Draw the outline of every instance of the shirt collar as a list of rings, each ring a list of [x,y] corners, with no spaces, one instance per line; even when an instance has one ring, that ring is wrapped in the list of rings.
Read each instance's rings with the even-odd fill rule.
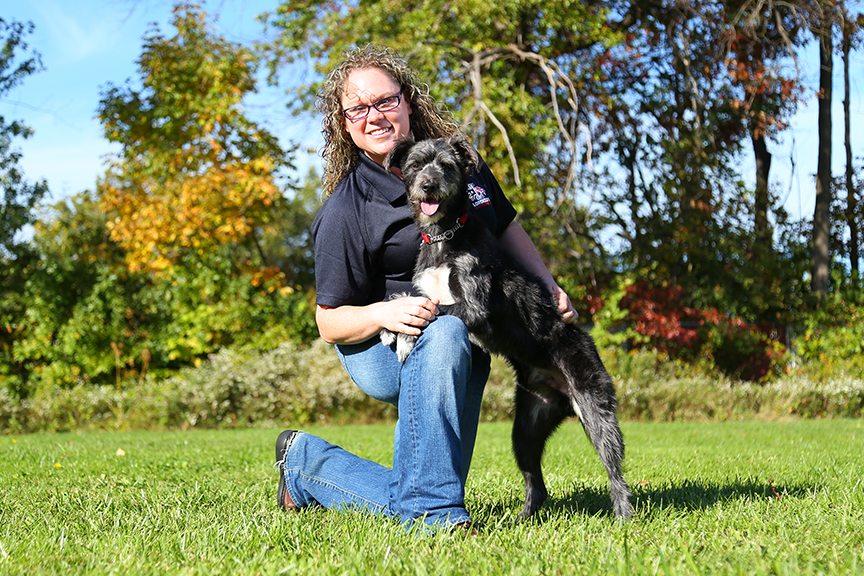
[[[357,167],[358,174],[368,181],[374,188],[379,193],[389,202],[392,204],[405,195],[405,188],[403,180],[391,173],[385,171],[383,167],[371,160],[366,154],[359,152],[359,161]]]

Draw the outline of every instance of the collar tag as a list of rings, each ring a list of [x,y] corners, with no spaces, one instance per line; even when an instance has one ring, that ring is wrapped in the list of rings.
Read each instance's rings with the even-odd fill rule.
[[[424,233],[420,233],[424,243],[429,244],[450,240],[454,237],[456,231],[462,228],[467,220],[468,216],[467,212],[458,219],[453,227],[441,234],[431,237]]]

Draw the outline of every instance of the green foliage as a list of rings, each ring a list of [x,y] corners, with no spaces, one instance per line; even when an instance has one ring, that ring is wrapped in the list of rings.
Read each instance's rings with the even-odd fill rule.
[[[623,350],[619,348],[601,349],[601,356],[615,382],[618,401],[618,417],[627,420],[660,421],[720,421],[744,419],[823,418],[851,417],[860,419],[864,414],[864,382],[860,371],[853,373],[835,373],[822,379],[813,371],[802,370],[801,373],[778,375],[767,382],[749,382],[719,374],[716,369],[702,365],[691,366],[650,349]]]
[[[602,298],[588,297],[590,313],[593,321],[593,325],[590,333],[597,347],[602,349],[622,347],[626,345],[638,345],[646,341],[646,338],[636,331],[629,323],[630,314],[628,310],[621,307],[621,301],[627,296],[628,290],[634,283],[624,278],[614,287],[609,289]]]
[[[284,276],[276,271],[236,274],[231,257],[217,252],[209,258],[189,258],[169,276],[153,278],[154,288],[161,296],[172,320],[164,326],[163,334],[170,361],[178,360],[185,363],[234,343],[266,350],[284,341],[308,342],[316,333],[309,292],[283,286]]]
[[[33,259],[21,275],[16,293],[7,294],[4,302],[5,328],[0,388],[9,388],[15,397],[56,393],[58,389],[93,384],[120,386],[121,381],[149,373],[164,376],[229,344],[268,350],[284,342],[309,342],[316,334],[310,293],[305,289],[284,286],[284,276],[275,271],[237,274],[227,249],[188,259],[170,275],[159,276],[127,270],[123,251],[108,238],[104,215],[92,196],[85,193],[61,202],[45,213],[35,229],[32,251],[40,257]]]
[[[209,356],[196,367],[185,368],[166,378],[151,374],[125,379],[120,386],[79,382],[64,389],[41,390],[23,401],[0,388],[0,429],[25,431],[42,430],[174,428],[205,428],[288,422],[298,425],[319,422],[378,420],[393,416],[394,410],[366,395],[349,380],[331,347],[318,339],[308,348],[298,347],[295,343],[285,342],[266,352],[225,348]]]
[[[801,364],[797,369],[821,380],[831,380],[836,374],[864,375],[864,305],[837,300],[818,309],[805,319],[802,332],[794,341],[794,347]]]
[[[289,342],[263,352],[237,346],[225,347],[203,359],[197,367],[188,366],[167,377],[151,372],[140,375],[129,375],[118,384],[79,381],[64,387],[43,387],[23,399],[7,388],[0,387],[0,430],[20,432],[100,429],[113,430],[211,428],[215,427],[305,425],[318,423],[394,421],[396,410],[367,396],[347,376],[331,346],[318,339],[306,348]],[[623,420],[668,421],[800,418],[864,417],[864,382],[857,373],[816,379],[804,374],[782,375],[767,383],[740,382],[703,366],[693,367],[650,349],[625,351],[619,347],[601,348],[602,357],[616,384],[619,418]],[[480,421],[510,421],[515,383],[512,369],[495,357],[483,401]]]
[[[790,221],[767,190],[747,190],[735,168],[743,145],[758,131],[773,135],[796,104],[797,88],[775,68],[789,47],[776,44],[781,22],[790,32],[794,18],[780,6],[775,13],[728,18],[725,5],[701,2],[661,9],[642,3],[602,5],[582,2],[446,2],[312,0],[283,3],[262,19],[275,34],[258,54],[276,75],[281,64],[309,59],[324,73],[353,45],[376,41],[399,49],[430,83],[430,91],[461,121],[503,185],[554,276],[595,324],[592,332],[620,385],[624,418],[732,418],[741,415],[859,416],[864,332],[860,280],[840,263],[852,252],[839,221],[858,222],[860,213],[835,206],[834,249],[838,257],[831,293],[820,302],[809,295],[810,223]],[[314,340],[314,269],[309,229],[318,205],[318,176],[311,172],[301,188],[277,179],[292,157],[268,131],[247,119],[242,98],[254,89],[258,63],[250,49],[218,36],[200,7],[183,1],[175,7],[172,38],[155,29],[145,37],[138,63],[140,85],[107,86],[98,109],[108,137],[123,147],[95,196],[84,193],[43,211],[37,223],[32,213],[47,187],[24,181],[11,140],[31,133],[23,123],[0,120],[0,176],[5,190],[0,236],[0,427],[15,429],[70,429],[79,427],[204,426],[276,421],[383,417],[341,387],[316,389],[317,371],[343,386],[345,379],[329,354],[326,367],[297,373],[271,368],[275,362],[301,363],[299,350]],[[16,60],[32,27],[0,19],[0,96],[41,67],[38,53]],[[508,417],[513,376],[497,362],[483,408],[486,421]],[[292,101],[294,111],[308,110],[321,76],[313,76]],[[782,328],[802,325],[791,351],[783,352]],[[26,223],[36,224],[32,243],[17,243],[14,234]],[[740,379],[771,382],[763,387],[737,383]],[[764,230],[770,213],[775,230]]]
[[[715,308],[699,308],[688,306],[688,296],[683,288],[666,286],[654,287],[645,281],[632,282],[625,279],[600,297],[589,297],[590,310],[595,322],[592,334],[599,348],[622,347],[629,349],[652,349],[670,358],[696,365],[704,362],[708,371],[722,373],[731,378],[753,381],[764,381],[782,372],[785,348],[783,341],[784,326],[778,325],[761,326],[749,324],[738,318],[718,312]]]
[[[720,317],[708,331],[706,349],[714,366],[728,376],[745,381],[764,382],[783,373],[787,362],[785,344],[779,340],[785,331],[781,326],[763,327],[748,325],[739,319]]]
[[[43,210],[30,243],[18,247],[17,258],[3,264],[0,301],[0,387],[14,399],[45,398],[62,391],[106,387],[106,394],[121,393],[126,383],[150,376],[165,377],[227,346],[270,350],[285,342],[304,344],[316,335],[312,305],[312,254],[308,247],[309,226],[319,203],[309,189],[316,182],[312,173],[306,188],[296,191],[287,179],[276,185],[279,170],[290,167],[289,155],[272,135],[244,117],[242,97],[255,89],[255,68],[249,50],[215,35],[199,7],[183,2],[175,8],[176,37],[166,39],[157,29],[146,36],[139,64],[141,88],[107,86],[98,110],[108,137],[123,147],[95,195],[85,192]],[[34,70],[39,58],[32,58],[8,76],[1,76],[0,93]],[[14,26],[2,60],[4,73],[23,30]],[[31,194],[30,207],[39,199]],[[25,130],[18,122],[11,129]]]
[[[103,208],[111,214],[108,225],[112,238],[124,248],[131,270],[165,271],[178,263],[184,256],[231,246],[247,255],[238,259],[238,269],[260,256],[255,250],[262,227],[269,225],[282,206],[283,192],[275,183],[280,170],[291,168],[289,156],[273,135],[247,118],[242,108],[242,97],[256,89],[254,64],[249,50],[217,35],[198,6],[183,1],[174,8],[173,24],[177,35],[168,39],[156,28],[145,39],[138,67],[142,88],[107,86],[97,110],[107,138],[123,146],[106,180],[99,185]]]
[[[36,224],[32,250],[40,256],[31,262],[21,280],[14,305],[21,312],[10,324],[12,339],[10,359],[28,386],[20,391],[25,397],[31,388],[70,385],[80,377],[97,379],[113,375],[118,360],[112,352],[111,342],[121,346],[126,339],[123,335],[129,329],[126,314],[139,295],[140,279],[128,275],[120,265],[123,255],[105,239],[104,218],[97,209],[91,197],[85,193],[58,204]]]
[[[298,289],[309,289],[314,286],[314,247],[311,237],[312,222],[321,204],[321,179],[313,166],[308,172],[299,187],[288,192],[283,203],[283,209],[274,214],[274,218],[270,225],[264,229],[259,242],[260,253],[263,261],[269,266],[278,268],[285,276],[285,283]]]
[[[16,240],[16,234],[25,226],[33,222],[33,209],[48,191],[47,183],[43,181],[33,184],[26,182],[18,164],[22,153],[12,148],[12,139],[16,137],[28,138],[33,130],[20,121],[9,122],[0,114],[0,190],[3,194],[0,198],[0,264],[3,268],[12,265],[7,259],[19,252],[21,248]],[[0,98],[22,82],[24,78],[41,70],[41,57],[35,50],[23,61],[17,63],[18,52],[29,48],[23,37],[33,32],[33,23],[25,24],[0,18]],[[5,280],[6,273],[0,273],[0,280]],[[7,290],[2,282],[0,289]]]

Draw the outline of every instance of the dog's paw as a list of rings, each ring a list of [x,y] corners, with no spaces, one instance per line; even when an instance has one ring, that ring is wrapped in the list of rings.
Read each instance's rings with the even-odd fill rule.
[[[417,337],[408,335],[403,333],[395,333],[386,329],[382,329],[379,333],[379,338],[384,345],[392,347],[395,343],[398,360],[403,363],[415,346]],[[408,292],[393,293],[389,299],[394,300],[401,298],[411,296]]]
[[[379,337],[382,343],[386,346],[392,346],[396,342],[397,338],[396,334],[386,329],[382,329],[379,333]]]
[[[395,333],[383,328],[379,333],[379,337],[382,343],[386,346],[395,347],[399,362],[404,362],[414,348],[417,338],[416,336],[412,336],[402,333]]]
[[[402,333],[399,333],[396,337],[396,347],[397,357],[400,362],[404,362],[407,358],[414,347],[417,340],[417,336],[413,336]]]

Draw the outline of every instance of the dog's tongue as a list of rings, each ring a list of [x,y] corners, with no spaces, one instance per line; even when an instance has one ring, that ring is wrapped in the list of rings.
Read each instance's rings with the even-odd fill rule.
[[[420,206],[422,211],[425,215],[430,216],[434,215],[437,211],[439,207],[439,203],[420,202]]]

